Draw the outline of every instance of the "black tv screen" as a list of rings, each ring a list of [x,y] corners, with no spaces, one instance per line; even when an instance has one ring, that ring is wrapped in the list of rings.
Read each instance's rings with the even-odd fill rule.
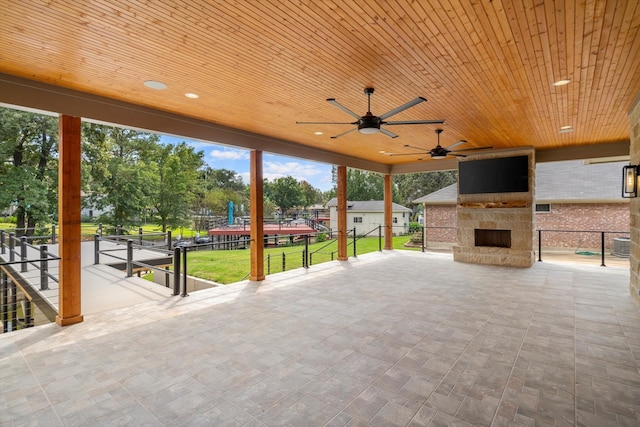
[[[529,192],[529,179],[528,175],[529,169],[529,160],[527,155],[521,156],[475,160],[459,162],[458,169],[458,174],[459,190],[460,194],[502,193],[511,192]]]

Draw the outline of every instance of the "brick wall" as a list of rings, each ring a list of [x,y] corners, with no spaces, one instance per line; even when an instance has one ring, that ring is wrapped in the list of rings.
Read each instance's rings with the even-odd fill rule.
[[[454,205],[434,205],[427,208],[426,212],[425,223],[427,227],[426,234],[426,241],[427,247],[431,242],[444,243],[455,243],[457,238],[457,217],[456,210]]]
[[[601,231],[629,232],[629,205],[625,203],[602,203],[582,204],[551,204],[551,210],[547,213],[536,212],[536,229],[542,230],[542,247],[597,249],[601,248]],[[609,249],[613,247],[613,239],[617,237],[628,237],[628,234],[619,234],[605,233],[605,247]],[[600,231],[597,233],[576,233],[543,231],[545,230],[569,230]]]
[[[535,213],[536,230],[571,230],[604,231],[629,232],[630,214],[628,203],[595,203],[593,204],[551,204],[550,212],[540,213]],[[427,246],[431,243],[455,243],[457,234],[456,229],[457,225],[456,210],[455,205],[432,205],[426,209]],[[601,233],[575,233],[546,231],[541,234],[543,247],[582,249],[599,249],[601,245]],[[610,250],[613,246],[613,239],[617,237],[628,237],[628,234],[619,234],[605,233],[605,246]]]

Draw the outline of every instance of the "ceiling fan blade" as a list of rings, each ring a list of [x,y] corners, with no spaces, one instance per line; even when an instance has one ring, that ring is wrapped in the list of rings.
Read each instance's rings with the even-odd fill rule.
[[[399,121],[383,122],[380,124],[385,125],[398,125],[419,124],[442,124],[446,121],[444,119],[442,120],[417,120]]]
[[[326,100],[332,104],[339,108],[348,114],[349,114],[359,120],[360,120],[361,117],[341,104],[337,102],[334,98],[330,98]]]
[[[465,140],[461,140],[454,143],[447,147],[444,148],[449,151],[450,151],[455,147],[459,145],[468,142]]]
[[[335,124],[349,124],[354,125],[358,123],[359,122],[298,122],[297,120],[296,124],[312,125],[316,125]]]
[[[409,153],[389,153],[386,155],[391,156],[398,156],[415,155],[423,155],[425,154],[424,150],[423,152]]]
[[[494,147],[492,146],[484,146],[486,147],[468,148],[469,149],[453,150],[456,152],[469,151],[482,150],[487,149],[491,149]]]
[[[417,150],[421,150],[422,153],[427,153],[428,151],[423,148],[414,146],[407,144],[405,144],[404,147],[407,148],[412,148]]]
[[[357,130],[357,128],[353,128],[349,130],[335,136],[331,136],[331,139],[335,139],[345,135],[356,130]]]
[[[378,117],[381,121],[389,117],[398,113],[414,106],[422,102],[426,101],[426,99],[427,98],[419,97],[390,111]]]
[[[387,130],[383,128],[380,128],[379,131],[384,134],[392,138],[394,138],[398,137],[398,135]]]

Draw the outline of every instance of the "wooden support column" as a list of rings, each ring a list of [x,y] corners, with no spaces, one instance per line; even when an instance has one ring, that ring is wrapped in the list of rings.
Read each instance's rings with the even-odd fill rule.
[[[348,259],[347,248],[347,232],[348,234],[347,225],[347,177],[346,166],[337,166],[337,206],[338,240],[338,260],[344,261]]]
[[[393,208],[392,201],[393,197],[392,180],[392,175],[384,175],[384,247],[385,250],[393,250],[393,224],[392,220],[393,214]]]
[[[253,281],[261,281],[265,279],[264,270],[264,239],[263,206],[263,172],[262,151],[252,150],[250,154],[250,236],[251,240],[250,251],[251,267],[249,279]]]
[[[82,322],[83,318],[81,311],[81,150],[81,118],[62,115],[59,118],[59,179],[58,188],[59,198],[58,205],[59,237],[59,306],[56,321],[60,326],[64,326]]]

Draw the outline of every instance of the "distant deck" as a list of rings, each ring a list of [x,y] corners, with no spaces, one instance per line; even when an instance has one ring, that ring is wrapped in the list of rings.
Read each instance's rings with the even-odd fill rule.
[[[305,224],[264,224],[264,229],[263,234],[271,236],[273,235],[310,234],[315,233],[318,231]],[[208,234],[212,236],[250,236],[250,225],[230,225],[230,226],[220,227],[208,230]]]

